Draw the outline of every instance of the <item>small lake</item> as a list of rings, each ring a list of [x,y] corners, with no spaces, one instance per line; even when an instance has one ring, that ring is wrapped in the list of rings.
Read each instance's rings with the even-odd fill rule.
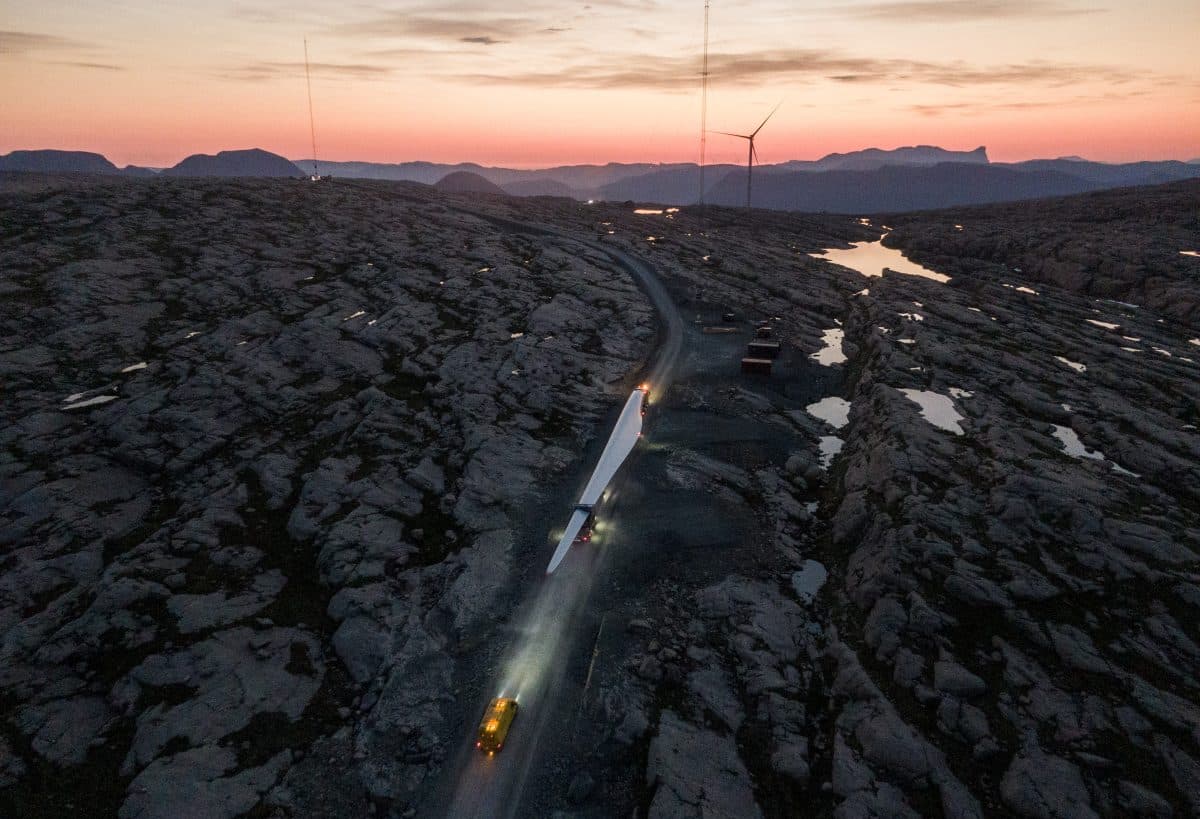
[[[847,362],[847,358],[843,350],[844,331],[839,328],[832,328],[823,331],[823,338],[824,348],[809,356],[822,365],[830,366]]]
[[[815,258],[824,259],[838,265],[855,270],[865,276],[872,277],[882,276],[885,268],[904,274],[918,276],[944,283],[949,281],[950,277],[926,268],[906,258],[901,251],[883,246],[881,239],[873,242],[855,242],[850,249],[829,249],[817,254],[809,254]]]
[[[964,432],[960,424],[963,418],[956,409],[952,399],[948,397],[932,391],[909,389],[901,389],[900,392],[920,407],[922,417],[934,427],[962,436]]]

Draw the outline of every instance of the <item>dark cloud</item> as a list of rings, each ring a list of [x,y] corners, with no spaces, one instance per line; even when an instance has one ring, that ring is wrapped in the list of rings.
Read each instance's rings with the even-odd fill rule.
[[[89,44],[67,38],[34,32],[14,31],[0,31],[0,55],[13,55],[39,51],[85,50],[91,47]]]
[[[938,23],[959,22],[1013,18],[1040,18],[1074,16],[1099,12],[1104,9],[1051,0],[896,0],[892,2],[874,2],[861,5],[838,6],[835,12],[861,18],[891,22]]]
[[[239,66],[220,72],[221,76],[230,79],[253,81],[269,80],[281,77],[301,77],[305,70],[305,62],[276,62],[260,61]],[[392,73],[392,67],[366,63],[344,63],[312,62],[309,67],[314,77],[333,77],[345,79],[366,79],[383,78]]]
[[[486,36],[473,36],[460,38],[460,42],[490,46],[504,43],[506,41],[493,38],[485,35]]]
[[[1145,75],[1127,69],[1043,61],[995,66],[977,66],[959,62],[941,63],[852,56],[832,50],[772,50],[760,52],[722,53],[710,55],[710,81],[720,85],[755,85],[770,82],[831,80],[844,83],[912,83],[960,87],[1000,85],[1066,86],[1087,80],[1118,84],[1147,79]],[[578,64],[560,70],[466,75],[465,79],[518,85],[579,87],[596,89],[651,88],[686,91],[699,83],[699,60],[645,54]]]
[[[55,64],[84,69],[112,71],[123,71],[127,67],[119,65],[95,62],[83,61],[62,61]]]
[[[499,42],[516,38],[540,30],[544,25],[528,18],[518,17],[487,17],[480,15],[461,16],[441,15],[415,15],[399,12],[391,12],[358,22],[338,25],[333,28],[334,33],[350,37],[408,37],[471,41],[484,38]]]

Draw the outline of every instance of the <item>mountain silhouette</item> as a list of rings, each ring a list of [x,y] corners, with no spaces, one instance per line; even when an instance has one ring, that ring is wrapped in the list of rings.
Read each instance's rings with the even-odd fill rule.
[[[507,195],[503,189],[480,175],[475,173],[464,171],[455,171],[443,177],[434,185],[438,190],[449,193],[482,193],[502,195]]]
[[[164,176],[218,177],[296,177],[306,175],[297,166],[285,158],[261,149],[222,151],[215,155],[196,154],[188,157],[173,167],[161,171]]]

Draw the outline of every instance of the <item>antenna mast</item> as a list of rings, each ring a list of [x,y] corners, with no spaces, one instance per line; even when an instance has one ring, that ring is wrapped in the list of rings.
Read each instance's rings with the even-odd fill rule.
[[[705,202],[705,180],[706,140],[707,130],[706,126],[708,81],[709,73],[709,20],[710,0],[705,0],[704,13],[704,37],[702,75],[701,130],[700,137],[699,182],[700,187],[699,196],[699,203],[703,209]]]
[[[305,36],[304,41],[305,67],[307,89],[310,118],[310,128],[313,164],[313,175],[314,179],[319,179],[315,134],[315,122],[313,110],[311,87],[311,80],[308,51],[307,46],[307,39]]]

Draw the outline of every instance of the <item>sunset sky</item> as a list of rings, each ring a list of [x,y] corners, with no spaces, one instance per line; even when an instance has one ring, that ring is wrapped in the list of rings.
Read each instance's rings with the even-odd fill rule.
[[[523,167],[614,161],[695,161],[698,152],[703,2],[618,0],[584,3],[555,0],[378,3],[253,0],[114,0],[106,2],[0,0],[4,11],[0,41],[0,151],[48,147],[99,151],[118,164],[171,165],[190,153],[254,146],[297,158],[310,155],[302,37],[309,37],[319,154],[325,159],[467,161]],[[784,105],[757,142],[763,163],[816,158],[829,152],[917,144],[963,149],[986,145],[994,161],[1073,155],[1112,161],[1200,157],[1200,1],[1172,0],[1115,3],[1098,0],[899,0],[857,2],[774,0],[713,1],[711,17],[709,128],[748,132],[781,100]],[[710,135],[708,161],[744,161],[744,142]]]

